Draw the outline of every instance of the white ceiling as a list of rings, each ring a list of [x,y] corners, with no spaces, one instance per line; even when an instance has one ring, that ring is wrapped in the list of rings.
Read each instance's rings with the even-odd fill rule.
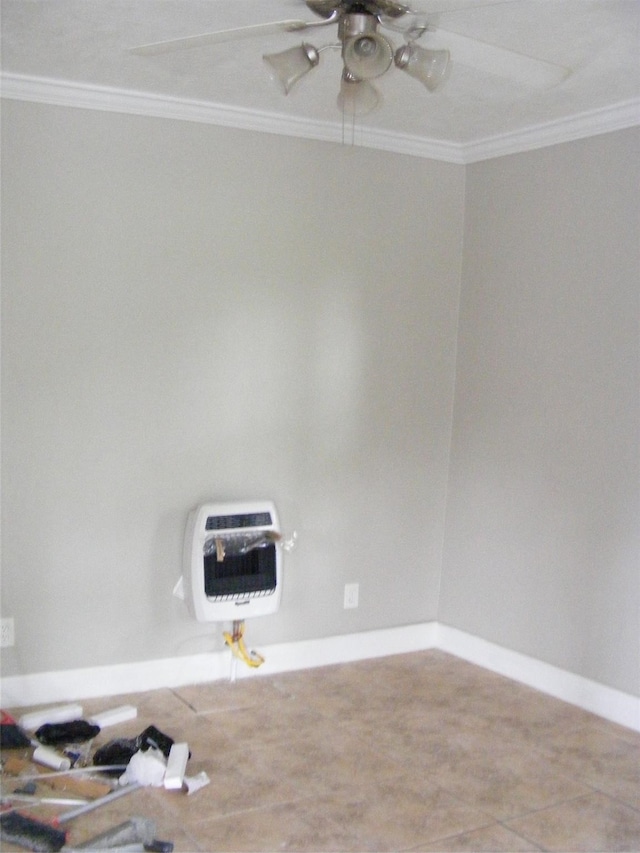
[[[340,52],[323,51],[320,66],[304,78],[286,98],[270,80],[261,54],[282,50],[303,41],[300,34],[278,34],[148,56],[134,55],[128,50],[136,45],[287,18],[315,19],[302,0],[2,0],[2,91],[3,97],[186,119],[313,138],[354,141],[361,144],[462,163],[640,124],[640,0],[415,0],[412,7],[431,14],[436,31],[421,38],[422,46],[447,46],[447,30],[569,68],[569,76],[553,86],[532,86],[464,64],[453,48],[451,72],[445,84],[433,94],[395,67],[376,81],[384,100],[381,108],[345,129],[336,102],[340,76]],[[336,27],[305,32],[304,39],[318,46],[335,41]],[[401,36],[384,31],[399,46]]]

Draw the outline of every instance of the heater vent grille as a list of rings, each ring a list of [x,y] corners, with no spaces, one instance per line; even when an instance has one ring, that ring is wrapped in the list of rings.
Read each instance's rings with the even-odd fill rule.
[[[274,545],[256,549],[241,556],[226,556],[221,562],[213,555],[204,557],[204,580],[205,592],[208,597],[213,597],[262,592],[275,589],[277,584],[276,565],[276,549]]]
[[[248,603],[250,599],[261,597],[271,596],[275,594],[275,589],[268,589],[266,590],[260,590],[247,593],[235,593],[208,597],[210,598],[208,599],[217,602],[226,602],[230,601],[242,603]]]
[[[208,530],[224,530],[265,526],[270,526],[272,523],[272,518],[269,512],[254,513],[214,516],[207,517],[205,528]]]

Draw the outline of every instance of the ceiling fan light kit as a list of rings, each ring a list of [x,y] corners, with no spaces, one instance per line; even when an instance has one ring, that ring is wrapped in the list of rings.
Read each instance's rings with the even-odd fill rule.
[[[385,0],[372,0],[362,3],[349,0],[306,0],[308,8],[324,18],[322,25],[338,22],[338,43],[318,48],[306,43],[275,54],[264,54],[263,59],[269,66],[274,78],[288,94],[297,81],[319,64],[320,51],[334,47],[342,50],[343,70],[337,103],[340,111],[356,116],[365,115],[378,107],[381,101],[380,93],[368,82],[386,73],[393,64],[422,83],[430,91],[434,91],[445,77],[449,61],[449,51],[423,49],[414,44],[414,40],[429,29],[424,21],[418,28],[415,24],[416,15],[408,7]],[[395,23],[396,19],[408,13],[412,19],[406,34],[409,41],[396,50],[390,40],[378,32],[378,26],[385,21],[393,22],[395,31],[404,32]],[[310,22],[309,26],[317,26],[317,22]]]
[[[415,44],[422,36],[435,30],[442,30],[459,63],[480,69],[485,73],[505,77],[529,86],[546,88],[560,82],[570,73],[567,68],[453,32],[433,23],[426,15],[394,0],[301,0],[320,20],[286,20],[231,29],[139,46],[131,49],[134,54],[151,55],[168,51],[221,43],[234,39],[323,28],[334,24],[338,24],[338,41],[318,48],[306,42],[278,53],[262,55],[273,77],[287,95],[298,81],[319,64],[321,52],[328,49],[341,50],[343,68],[337,102],[340,109],[353,115],[365,115],[381,103],[381,96],[369,81],[384,75],[393,65],[418,81],[431,93],[447,78],[450,67],[449,49],[430,49]],[[397,49],[387,37],[378,32],[379,26],[399,34],[405,42]]]
[[[339,110],[346,116],[360,117],[369,113],[376,109],[381,104],[381,96],[378,90],[367,80],[360,80],[356,78],[345,68],[343,72],[337,103]]]
[[[429,91],[434,91],[445,79],[449,65],[450,55],[448,50],[434,50],[423,48],[411,42],[397,49],[394,58],[396,66],[425,85]]]
[[[382,75],[389,69],[393,60],[393,48],[390,42],[383,36],[377,32],[377,19],[369,14],[350,14],[344,16],[339,25],[339,37],[342,44],[342,53],[344,65],[351,74],[358,79],[363,80],[373,79]]]
[[[302,44],[276,54],[264,55],[263,58],[272,71],[272,77],[280,83],[286,95],[291,90],[292,86],[319,63],[319,52],[314,46],[307,43]]]

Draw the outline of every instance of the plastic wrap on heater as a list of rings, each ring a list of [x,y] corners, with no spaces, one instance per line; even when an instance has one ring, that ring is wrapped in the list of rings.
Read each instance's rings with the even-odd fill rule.
[[[258,532],[241,534],[233,533],[224,533],[209,539],[204,543],[203,552],[205,557],[215,554],[224,556],[217,559],[235,556],[242,556],[257,548],[264,548],[281,539],[280,535],[274,531],[256,531]]]

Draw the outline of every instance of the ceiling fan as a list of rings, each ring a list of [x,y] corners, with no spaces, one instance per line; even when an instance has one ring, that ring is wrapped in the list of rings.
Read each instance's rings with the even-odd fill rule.
[[[508,78],[532,87],[546,87],[558,83],[569,74],[567,68],[446,30],[425,12],[417,11],[395,0],[303,0],[306,6],[319,20],[290,19],[218,31],[137,46],[129,50],[134,54],[151,55],[177,50],[216,44],[246,38],[283,33],[297,33],[338,24],[338,41],[317,48],[305,41],[280,53],[262,55],[285,94],[306,74],[319,64],[321,52],[328,49],[341,49],[343,65],[338,105],[343,112],[364,115],[379,106],[380,94],[371,82],[394,66],[420,82],[432,92],[445,80],[449,70],[451,51],[460,63],[488,73]],[[443,33],[447,49],[434,49],[416,44],[426,33]],[[403,42],[397,49],[389,37],[378,31],[380,27],[402,37]]]

